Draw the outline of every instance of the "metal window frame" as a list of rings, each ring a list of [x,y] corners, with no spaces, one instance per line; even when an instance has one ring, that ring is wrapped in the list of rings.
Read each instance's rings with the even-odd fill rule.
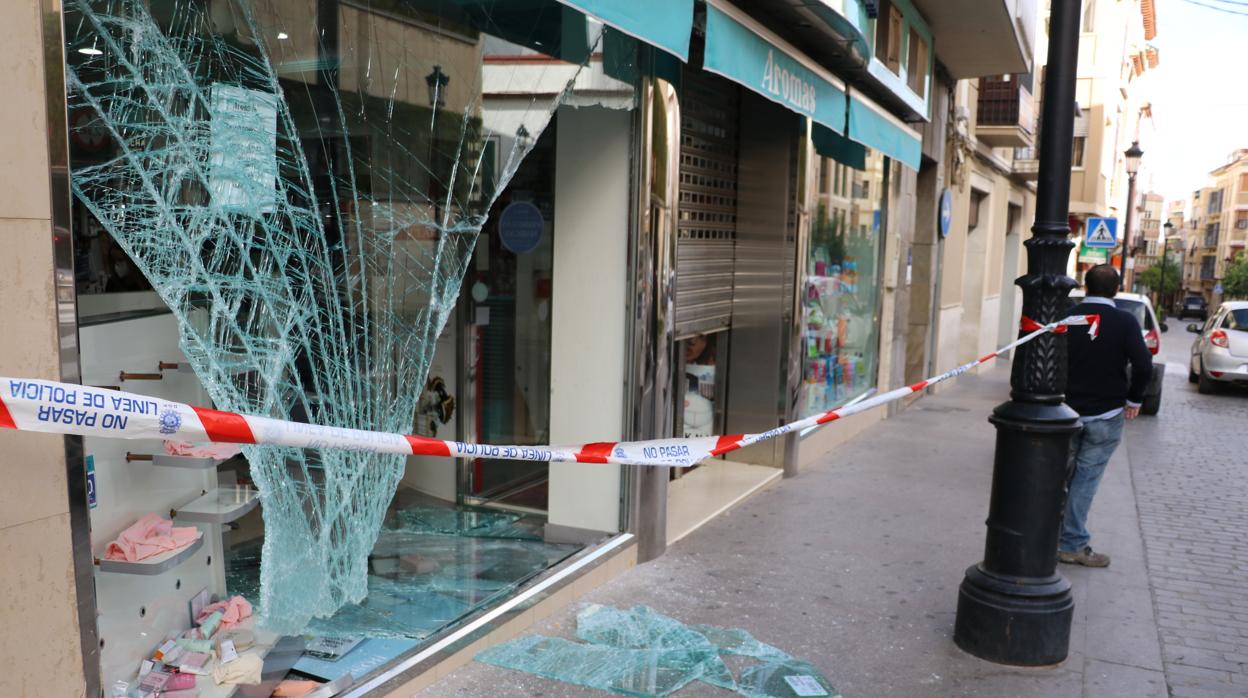
[[[63,4],[58,0],[40,0],[41,36],[44,57],[46,132],[49,163],[51,228],[53,255],[53,280],[56,295],[60,380],[69,383],[81,383],[77,304],[75,282],[69,159],[68,120]],[[71,535],[71,543],[80,645],[87,696],[101,695],[102,689],[96,600],[85,461],[82,436],[63,436]]]

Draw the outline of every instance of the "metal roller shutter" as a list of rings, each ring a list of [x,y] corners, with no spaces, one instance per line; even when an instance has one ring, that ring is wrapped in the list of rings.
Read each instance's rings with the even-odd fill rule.
[[[738,155],[737,135],[738,93],[737,87],[718,77],[686,68],[683,77],[683,94],[681,116],[681,158],[675,296],[675,324],[677,337],[731,327],[732,314],[737,205]]]

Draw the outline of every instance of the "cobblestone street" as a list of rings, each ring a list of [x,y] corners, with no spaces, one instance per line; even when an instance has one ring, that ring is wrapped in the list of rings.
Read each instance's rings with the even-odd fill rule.
[[[1181,697],[1248,696],[1248,535],[1248,456],[1243,449],[1245,427],[1248,423],[1248,394],[1238,390],[1203,396],[1187,380],[1187,353],[1194,335],[1184,332],[1186,322],[1170,319],[1170,331],[1163,336],[1163,353],[1168,363],[1161,413],[1155,418],[1142,418],[1129,425],[1127,441],[1163,654],[1163,664],[1172,695]]]

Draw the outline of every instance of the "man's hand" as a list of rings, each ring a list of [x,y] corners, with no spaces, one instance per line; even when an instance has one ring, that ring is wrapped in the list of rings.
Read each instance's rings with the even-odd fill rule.
[[[1129,420],[1135,419],[1139,414],[1141,406],[1128,403],[1124,408],[1124,414],[1126,419]]]

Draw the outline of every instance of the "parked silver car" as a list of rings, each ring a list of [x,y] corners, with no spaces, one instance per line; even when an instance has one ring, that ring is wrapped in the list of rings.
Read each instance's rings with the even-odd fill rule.
[[[1189,367],[1189,381],[1198,384],[1199,392],[1206,394],[1215,392],[1218,387],[1228,384],[1248,385],[1248,301],[1223,302],[1206,322],[1188,324],[1188,331],[1199,334],[1192,346]]]

